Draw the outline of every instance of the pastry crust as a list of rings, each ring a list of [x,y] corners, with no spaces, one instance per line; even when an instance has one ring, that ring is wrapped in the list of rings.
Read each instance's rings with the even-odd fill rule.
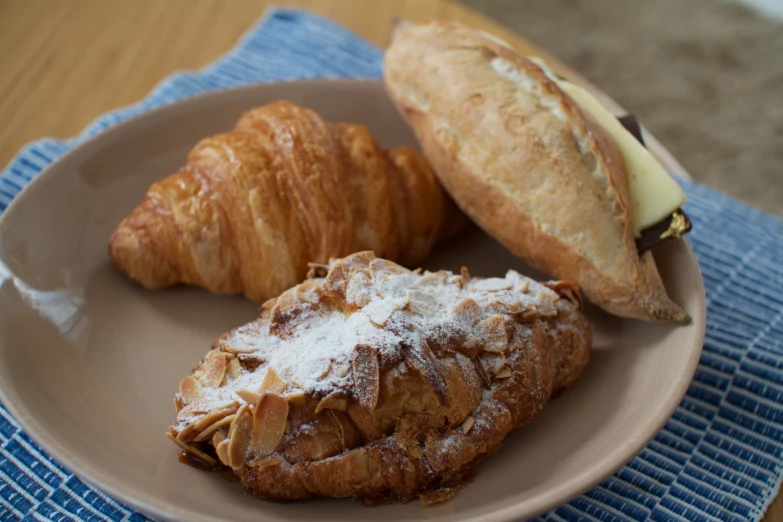
[[[152,185],[141,204],[121,222],[110,238],[110,259],[124,275],[148,288],[161,288],[181,283],[202,286],[215,293],[241,293],[260,303],[304,279],[309,262],[319,262],[368,249],[408,266],[422,262],[437,241],[454,235],[468,222],[443,190],[423,155],[406,148],[381,149],[363,125],[329,124],[312,111],[288,102],[276,102],[245,112],[233,131],[204,139],[194,147],[180,171]]]
[[[687,322],[686,313],[669,298],[650,252],[639,256],[635,247],[625,167],[617,147],[606,132],[532,62],[496,40],[456,22],[433,22],[408,26],[397,32],[384,61],[384,77],[390,95],[411,127],[444,186],[466,214],[520,258],[556,278],[575,281],[588,299],[612,314],[654,321]]]
[[[231,467],[250,491],[268,500],[299,501],[315,496],[356,497],[369,500],[408,500],[419,497],[428,502],[450,499],[478,461],[498,450],[507,432],[528,422],[545,406],[551,396],[576,381],[588,361],[592,329],[581,314],[579,297],[569,283],[537,283],[511,271],[504,278],[471,279],[465,268],[461,274],[412,272],[366,251],[313,268],[310,279],[263,305],[259,319],[220,338],[194,373],[183,380],[175,400],[178,418],[166,436],[195,454],[213,446],[220,461]]]

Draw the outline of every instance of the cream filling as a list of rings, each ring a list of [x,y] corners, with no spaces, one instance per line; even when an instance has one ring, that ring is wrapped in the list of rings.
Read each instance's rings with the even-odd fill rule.
[[[629,193],[631,201],[631,217],[635,236],[639,237],[642,230],[658,223],[668,217],[685,203],[686,199],[684,192],[643,145],[618,121],[616,117],[585,89],[568,81],[559,79],[542,60],[536,57],[529,57],[554,82],[603,128],[616,144],[624,160],[626,167]],[[509,60],[498,57],[492,60],[492,68],[501,75],[525,88],[529,88],[530,80]]]
[[[641,231],[667,218],[676,210],[685,204],[686,200],[685,194],[679,186],[661,166],[647,149],[620,123],[615,116],[601,105],[599,101],[584,89],[567,81],[557,81],[559,87],[574,99],[578,105],[592,116],[595,121],[603,127],[616,143],[624,159],[628,176],[628,183],[632,206],[631,210],[635,236],[639,236]]]

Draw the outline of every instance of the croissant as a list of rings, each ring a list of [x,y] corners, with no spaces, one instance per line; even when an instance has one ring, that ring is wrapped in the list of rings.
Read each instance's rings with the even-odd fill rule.
[[[423,260],[436,242],[454,235],[468,222],[442,189],[424,157],[408,148],[382,149],[363,125],[329,124],[312,111],[287,102],[276,102],[248,111],[238,121],[233,131],[204,139],[189,153],[186,164],[176,173],[152,185],[140,205],[121,222],[110,238],[110,259],[123,274],[147,288],[159,288],[179,284],[198,285],[216,293],[241,293],[260,303],[304,279],[310,262],[323,262],[365,249],[408,266]]]
[[[576,381],[588,361],[592,328],[581,313],[579,296],[569,282],[539,284],[510,270],[505,278],[471,279],[465,268],[459,276],[446,271],[418,273],[364,252],[314,267],[306,281],[262,305],[259,319],[221,337],[194,372],[182,380],[175,401],[178,417],[165,436],[210,465],[228,465],[254,495],[273,500],[296,501],[315,496],[352,497],[371,501],[421,498],[424,503],[448,500],[465,482],[475,464],[499,449],[506,434],[530,421],[554,395]]]

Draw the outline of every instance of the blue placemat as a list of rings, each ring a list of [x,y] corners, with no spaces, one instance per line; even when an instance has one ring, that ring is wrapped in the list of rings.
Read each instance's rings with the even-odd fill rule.
[[[708,305],[707,328],[704,352],[694,380],[673,418],[646,448],[620,471],[590,492],[542,516],[540,520],[758,520],[779,489],[783,470],[783,222],[697,183],[686,181],[682,183],[689,199],[686,208],[695,225],[690,237],[699,258],[706,285]],[[227,55],[202,71],[181,73],[164,80],[144,101],[100,117],[78,137],[67,141],[47,139],[28,144],[0,175],[0,212],[30,179],[58,156],[82,140],[130,116],[190,95],[244,83],[318,77],[381,77],[381,51],[336,24],[309,13],[295,10],[271,10]],[[39,449],[0,405],[0,520],[148,520],[82,482]]]

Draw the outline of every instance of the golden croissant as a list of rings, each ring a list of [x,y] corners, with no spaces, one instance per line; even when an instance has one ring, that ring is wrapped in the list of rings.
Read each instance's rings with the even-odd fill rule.
[[[121,222],[110,238],[110,256],[116,267],[130,279],[152,289],[178,284],[199,285],[215,293],[241,293],[260,303],[304,279],[309,264],[367,249],[408,266],[421,262],[436,242],[455,234],[467,221],[442,189],[424,157],[408,148],[382,149],[363,125],[329,124],[312,111],[287,102],[275,102],[244,113],[232,131],[204,139],[189,153],[186,164],[176,173],[152,185],[140,205]]]
[[[270,500],[295,501],[317,496],[353,497],[370,501],[422,499],[423,503],[447,500],[463,485],[476,463],[499,449],[506,434],[531,420],[547,403],[551,396],[573,383],[588,362],[592,329],[580,311],[580,299],[569,282],[539,284],[510,270],[504,278],[471,279],[465,268],[459,276],[446,271],[418,273],[364,251],[313,269],[309,279],[262,305],[259,319],[222,336],[192,374],[183,379],[175,399],[177,417],[166,436],[188,452],[211,465],[228,465],[252,493]]]

